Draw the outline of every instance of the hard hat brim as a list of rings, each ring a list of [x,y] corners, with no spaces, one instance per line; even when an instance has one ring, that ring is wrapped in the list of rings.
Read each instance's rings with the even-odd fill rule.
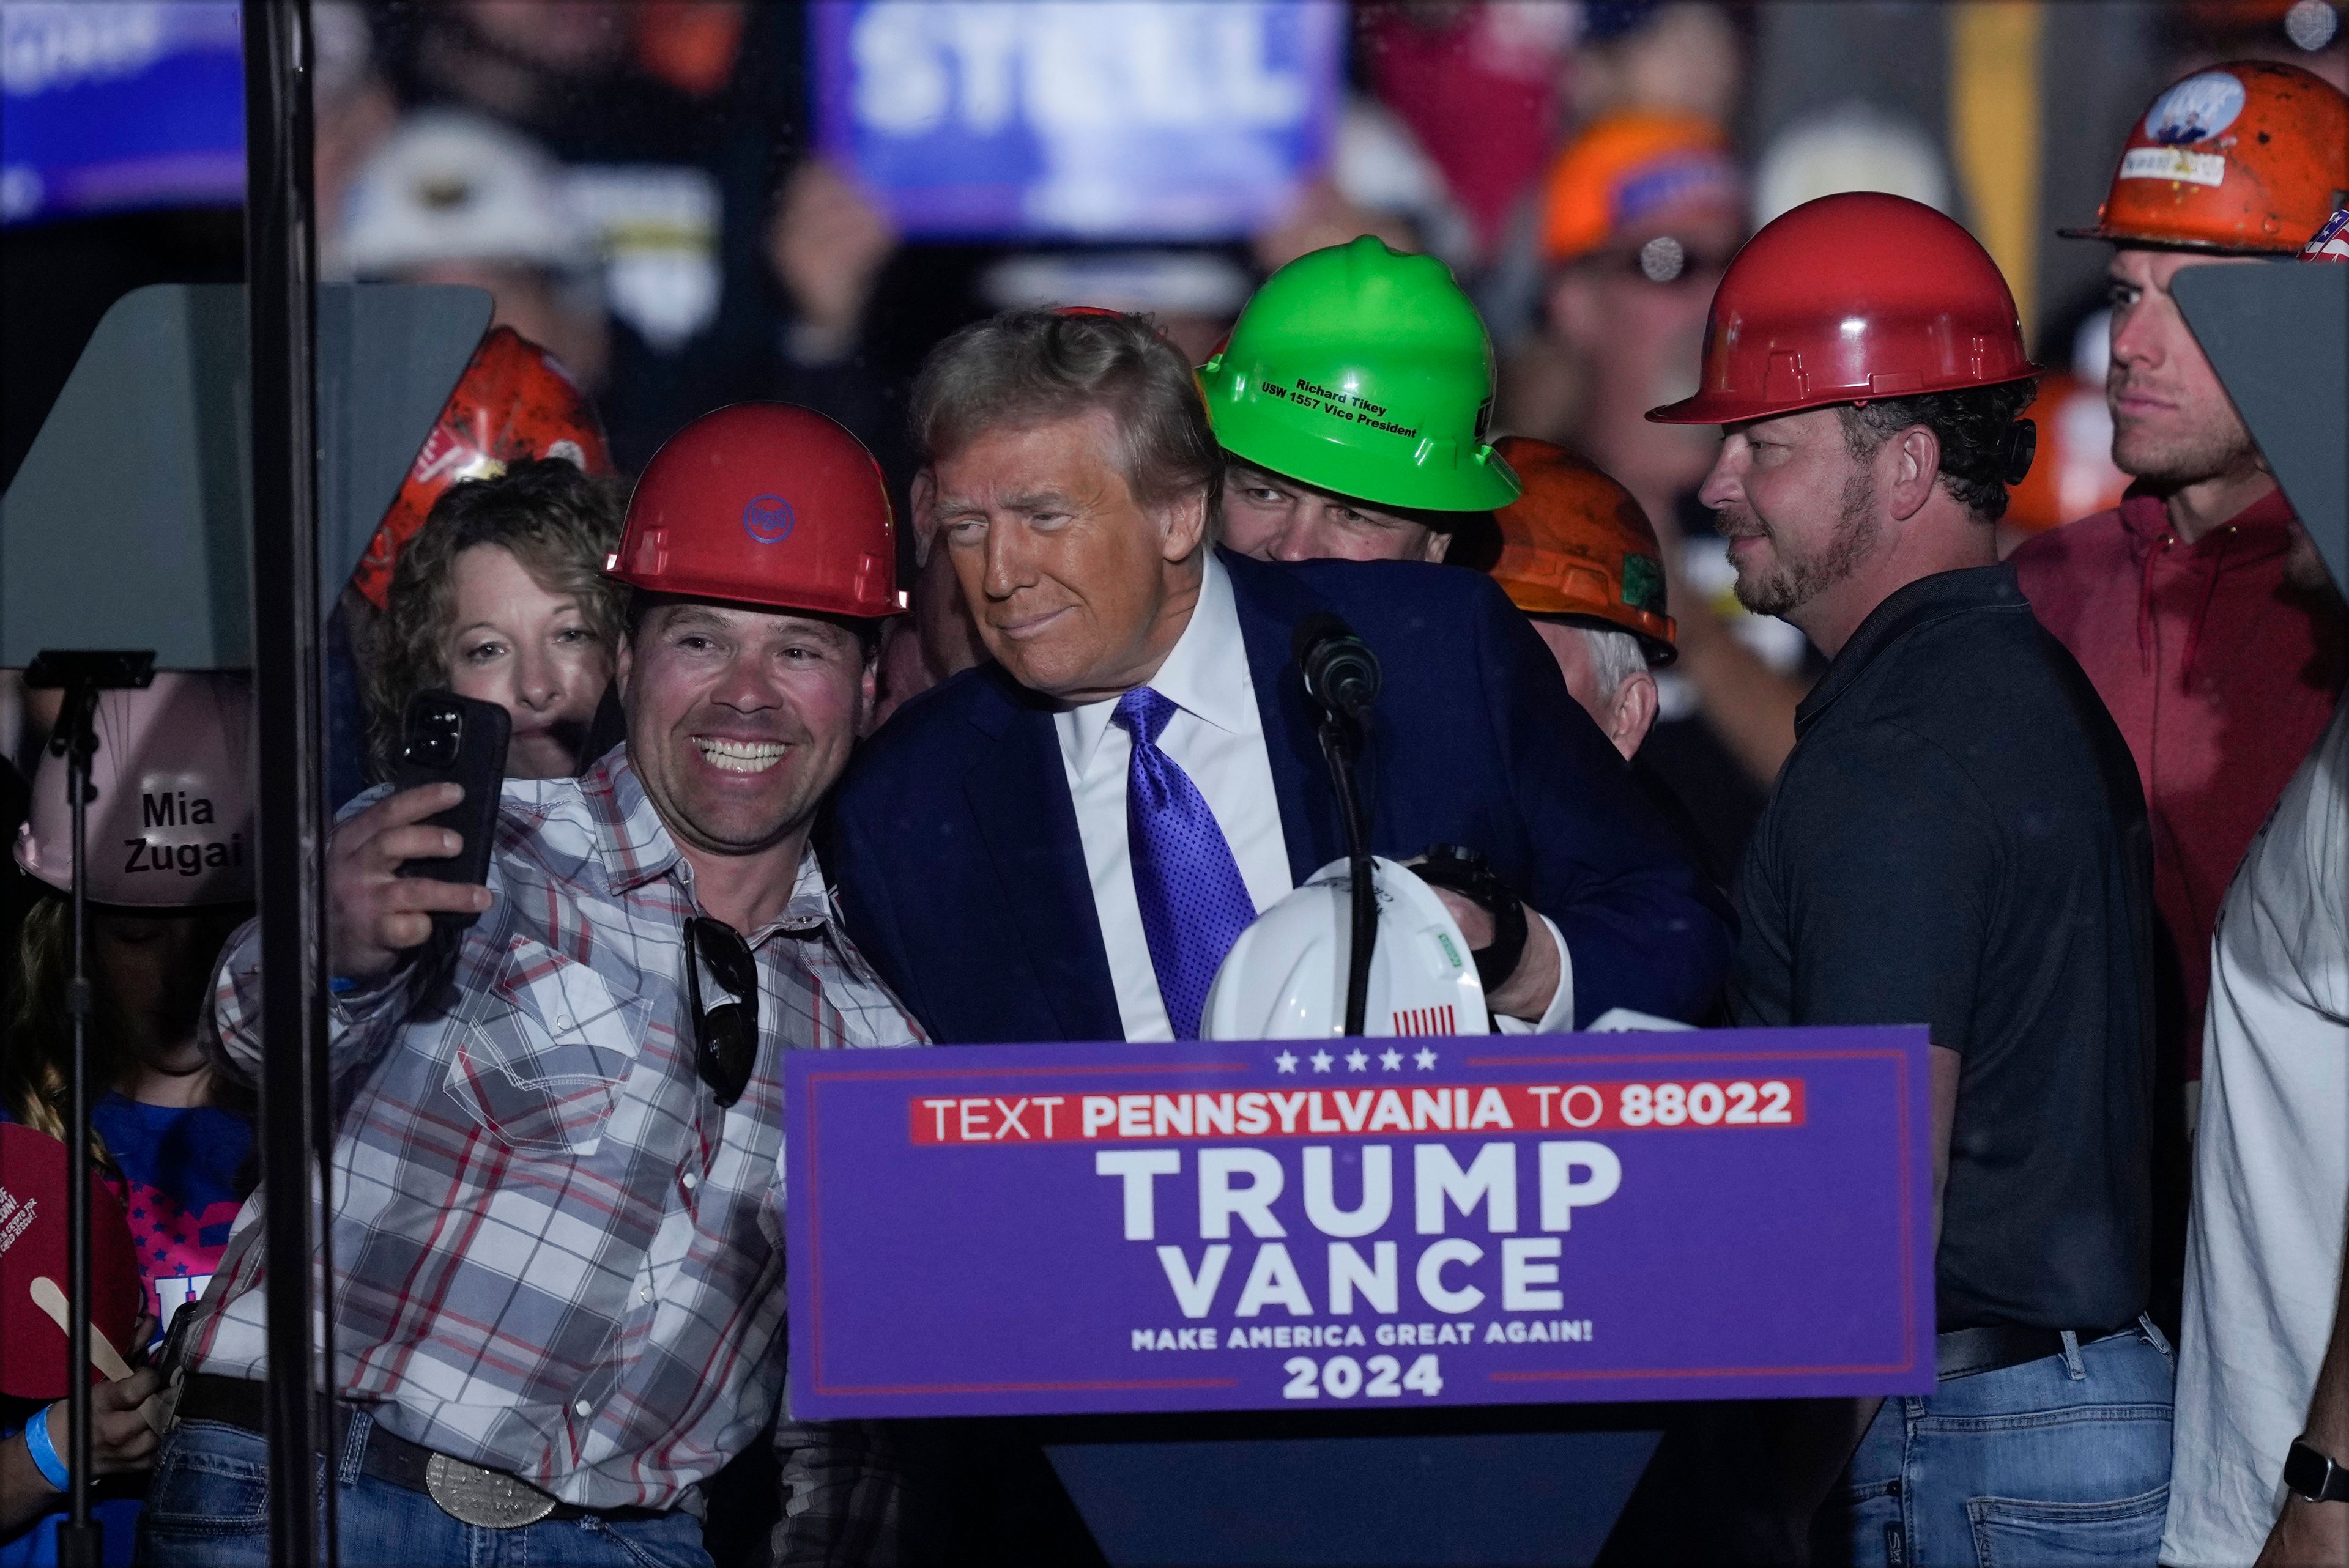
[[[1524,492],[1522,484],[1506,460],[1487,444],[1452,471],[1424,470],[1405,476],[1392,472],[1367,473],[1359,453],[1339,443],[1299,436],[1275,440],[1261,439],[1259,431],[1242,436],[1237,443],[1217,433],[1225,454],[1272,475],[1381,507],[1466,515],[1495,511],[1516,501]]]
[[[1631,635],[1640,643],[1651,669],[1667,667],[1677,661],[1676,622],[1671,616],[1641,615],[1654,625],[1637,624],[1570,604],[1562,597],[1541,593],[1525,593],[1521,588],[1503,583],[1504,590],[1521,613],[1531,618],[1600,631],[1617,631]],[[1547,601],[1555,598],[1556,607]]]
[[[2098,241],[2152,249],[2183,251],[2220,256],[2261,256],[2296,257],[2302,245],[2299,243],[2271,245],[2197,240],[2106,224],[2086,227],[2066,227],[2054,231],[2060,238]]]
[[[1824,387],[1804,397],[1776,400],[1706,392],[1646,411],[1645,418],[1650,422],[1678,425],[1727,425],[1844,404],[1857,404],[1983,388],[2033,379],[2045,373],[2037,363],[2027,362],[2011,375],[1976,380],[1931,380],[1889,394],[1863,387]]]
[[[769,594],[745,591],[740,583],[662,573],[657,579],[613,568],[602,575],[640,590],[674,598],[733,604],[762,611],[799,612],[864,620],[883,620],[903,613],[905,607],[904,591],[896,591],[895,603],[881,603],[809,592],[780,589]]]

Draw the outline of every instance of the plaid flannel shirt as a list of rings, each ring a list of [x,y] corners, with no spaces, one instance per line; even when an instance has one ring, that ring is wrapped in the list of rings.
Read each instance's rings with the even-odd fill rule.
[[[741,1099],[722,1110],[698,1076],[682,986],[682,923],[700,911],[685,861],[620,748],[580,779],[508,783],[489,879],[496,903],[453,946],[335,1002],[329,1046],[338,1108],[333,1223],[336,1390],[413,1442],[518,1476],[574,1505],[701,1508],[698,1486],[777,1418],[784,1368],[781,1049],[922,1044],[925,1038],[847,938],[812,851],[781,918],[753,934],[763,1050]],[[266,1364],[260,1193],[241,1213],[190,1344],[191,1367],[257,1378]],[[215,1059],[249,1079],[260,1064],[258,935],[248,925],[223,955],[203,1037]],[[786,1426],[778,1438],[786,1470],[834,1470],[818,1429]]]

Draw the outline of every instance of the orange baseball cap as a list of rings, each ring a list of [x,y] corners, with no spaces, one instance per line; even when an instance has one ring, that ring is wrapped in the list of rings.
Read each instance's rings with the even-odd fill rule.
[[[1587,128],[1561,151],[1552,165],[1546,182],[1542,238],[1544,256],[1552,263],[1568,262],[1600,249],[1652,213],[1697,201],[1744,209],[1744,183],[1729,153],[1726,135],[1715,122],[1697,115],[1640,110],[1608,115]]]

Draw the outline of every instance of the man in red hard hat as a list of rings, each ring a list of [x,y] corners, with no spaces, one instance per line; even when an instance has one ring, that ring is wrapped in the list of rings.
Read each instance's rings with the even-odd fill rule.
[[[2146,819],[2125,744],[2075,663],[2040,631],[1994,544],[2007,489],[2028,467],[2033,379],[2007,284],[1981,246],[1953,222],[1912,201],[1873,193],[1826,197],[1794,209],[1762,230],[1731,263],[1711,307],[1699,393],[1648,417],[1723,428],[1724,441],[1700,496],[1719,513],[1744,604],[1795,624],[1831,663],[1796,713],[1796,741],[1749,847],[1739,892],[1743,926],[1729,1004],[1740,1026],[1924,1023],[1929,1027],[1937,1248],[1938,1391],[1882,1401],[1816,1527],[1833,1555],[1861,1564],[1974,1563],[1984,1531],[2002,1559],[2041,1560],[2040,1520],[2063,1518],[2064,1553],[2079,1561],[2151,1562],[2161,1527],[2171,1388],[2168,1348],[2147,1313],[2147,970],[2140,942],[2149,908]]]
[[[2170,281],[2189,266],[2289,262],[2349,196],[2349,98],[2313,73],[2278,62],[2234,62],[2198,72],[2167,88],[2132,128],[2095,226],[2064,233],[2111,242],[2112,349],[2106,392],[2113,420],[2112,460],[2136,480],[2119,505],[2029,540],[2011,558],[2035,613],[2082,664],[2130,744],[2154,826],[2160,995],[2156,1026],[2166,1074],[2186,1079],[2188,1126],[2199,1085],[2212,933],[2219,907],[2244,851],[2328,719],[2349,669],[2349,621],[2317,554],[2170,294]]]
[[[703,1486],[776,1418],[783,1369],[779,1150],[783,1050],[918,1043],[923,1037],[841,929],[809,832],[873,702],[879,621],[898,611],[892,519],[878,466],[845,430],[804,408],[749,403],[706,415],[670,438],[638,480],[611,573],[635,590],[616,665],[627,738],[579,778],[508,783],[486,886],[399,876],[404,862],[455,854],[459,835],[426,820],[460,798],[455,784],[362,797],[346,813],[327,848],[331,1066],[343,1111],[336,1152],[334,1427],[345,1563],[461,1562],[498,1553],[580,1563],[700,1563]],[[262,1248],[256,1225],[233,1239],[188,1342],[188,1379],[145,1525],[145,1560],[201,1566],[264,1560],[266,1526],[238,1501],[264,1454]],[[830,1532],[864,1460],[848,1433],[783,1427],[790,1530]],[[250,924],[233,940],[215,986],[208,1047],[249,1073],[259,1062],[260,939]]]

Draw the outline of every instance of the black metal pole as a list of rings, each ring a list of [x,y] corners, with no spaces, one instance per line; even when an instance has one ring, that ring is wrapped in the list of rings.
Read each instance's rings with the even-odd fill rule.
[[[315,1395],[312,1332],[317,1231],[310,1195],[326,1038],[322,858],[325,817],[321,772],[315,380],[315,244],[310,16],[307,0],[243,0],[247,151],[246,250],[251,357],[254,534],[252,593],[256,712],[257,848],[262,968],[261,1175],[264,1190],[271,1561],[280,1568],[311,1568],[320,1558],[316,1461],[326,1429]]]
[[[1340,802],[1350,861],[1350,929],[1343,1033],[1350,1037],[1361,1036],[1365,1029],[1367,993],[1378,930],[1375,872],[1368,845],[1367,825],[1353,763],[1360,738],[1343,716],[1333,709],[1324,714],[1319,728],[1319,741]]]
[[[89,1181],[91,1173],[87,1029],[92,999],[86,969],[87,852],[86,825],[90,759],[88,704],[95,702],[95,690],[68,688],[65,720],[69,728],[67,757],[73,872],[70,895],[71,968],[67,995],[72,1055],[69,1088],[67,1196],[70,1308],[68,1316],[69,1513],[57,1542],[60,1568],[98,1568],[102,1553],[101,1528],[90,1517],[92,1416],[88,1374],[90,1318]]]

